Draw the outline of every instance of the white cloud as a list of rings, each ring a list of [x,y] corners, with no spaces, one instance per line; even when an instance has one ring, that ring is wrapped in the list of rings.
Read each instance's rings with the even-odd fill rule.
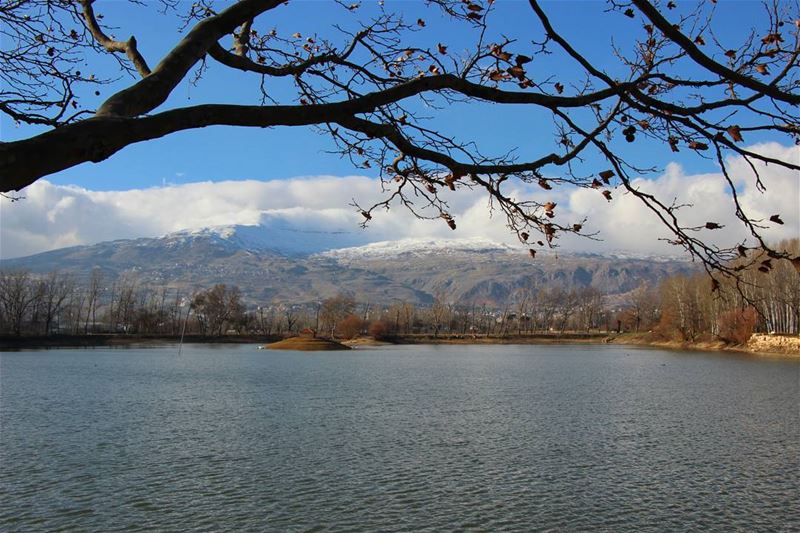
[[[72,186],[59,186],[42,179],[22,192],[26,199],[12,204],[4,199],[0,205],[0,258],[10,258],[67,246],[124,238],[162,235],[173,231],[218,225],[263,223],[296,229],[340,231],[342,246],[405,238],[481,237],[513,243],[501,213],[488,214],[486,195],[476,191],[460,191],[447,197],[459,229],[453,233],[442,220],[418,220],[400,207],[376,214],[367,231],[357,227],[363,218],[349,205],[354,199],[366,206],[383,198],[378,181],[362,176],[337,177],[319,176],[268,181],[233,181],[205,182],[121,191],[94,191]],[[636,198],[617,189],[611,202],[607,202],[598,191],[586,189],[556,192],[522,186],[512,194],[518,198],[550,199],[558,202],[557,219],[568,224],[588,217],[587,229],[598,230],[602,243],[569,237],[559,242],[566,249],[593,250],[622,250],[644,252],[676,252],[658,238],[669,236],[654,215]],[[686,175],[678,164],[670,164],[658,179],[636,181],[637,186],[658,196],[663,201],[693,204],[680,212],[682,222],[699,226],[710,220],[727,226],[708,235],[719,242],[734,243],[745,236],[740,223],[736,220],[729,190],[719,174]],[[800,236],[800,175],[774,165],[759,168],[767,192],[758,191],[750,168],[741,158],[728,161],[744,209],[753,217],[767,219],[778,212],[786,223],[782,227],[767,223],[766,237],[773,241]],[[800,161],[800,148],[765,143],[751,148],[776,158]]]
[[[747,238],[747,232],[735,215],[735,207],[729,186],[720,173],[686,175],[680,165],[669,164],[663,175],[654,180],[637,179],[634,184],[643,191],[654,195],[666,204],[687,204],[676,213],[683,226],[701,226],[710,221],[725,225],[722,230],[702,230],[701,235],[720,245],[731,246]],[[739,157],[727,160],[730,176],[736,186],[740,204],[749,217],[763,220],[766,227],[762,233],[770,242],[800,237],[800,174],[776,165],[756,165],[766,190],[758,190],[752,169]],[[589,247],[599,247],[647,252],[663,252],[676,250],[658,239],[671,236],[655,215],[637,198],[618,189],[612,202],[608,203],[595,191],[589,190],[572,191],[570,207],[576,215],[587,215],[593,227],[599,230],[604,241],[601,245],[589,244]],[[775,143],[752,146],[750,149],[777,159],[800,163],[800,146],[785,147]],[[785,224],[781,226],[768,222],[769,217],[779,213]]]

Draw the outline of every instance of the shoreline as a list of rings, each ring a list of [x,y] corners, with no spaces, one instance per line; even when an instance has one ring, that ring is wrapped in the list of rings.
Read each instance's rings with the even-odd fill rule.
[[[445,336],[419,335],[404,335],[378,340],[368,337],[361,337],[342,341],[345,345],[356,346],[403,345],[420,344],[532,344],[601,344],[609,336],[604,333],[567,333],[554,334],[478,337],[458,335]],[[24,336],[0,336],[0,350],[84,347],[120,347],[136,345],[149,345],[180,344],[180,335],[134,334],[87,334],[79,335]],[[183,344],[255,344],[264,345],[295,337],[285,337],[281,335],[226,335],[220,336],[184,335]]]
[[[425,335],[404,335],[381,340],[365,337],[342,341],[345,345],[355,348],[365,348],[390,345],[438,344],[457,345],[501,345],[505,344],[528,345],[579,345],[602,344],[645,347],[678,351],[697,351],[795,359],[800,359],[800,351],[786,345],[781,339],[800,340],[794,337],[760,335],[755,345],[732,345],[719,341],[709,341],[693,342],[656,340],[648,338],[646,333],[613,333],[577,333],[473,337],[468,335],[439,336]],[[65,348],[89,348],[175,345],[180,343],[180,336],[162,335],[89,334],[85,335],[60,335],[45,337],[0,337],[0,351],[12,351]],[[183,338],[183,344],[253,344],[264,345],[283,340],[283,336],[271,335],[236,335],[214,336],[188,335]],[[764,341],[772,337],[776,339],[774,347]]]
[[[116,347],[122,347],[139,345],[152,346],[180,344],[182,338],[178,335],[135,335],[113,334],[88,334],[86,335],[55,335],[44,337],[26,337],[0,336],[0,351],[13,350],[71,348]],[[283,336],[271,335],[230,335],[218,336],[196,335],[186,335],[183,339],[183,344],[264,344],[281,340]]]
[[[677,351],[692,351],[789,358],[800,358],[800,349],[787,349],[781,346],[774,350],[764,349],[763,335],[759,335],[762,339],[761,346],[756,347],[739,344],[727,344],[720,340],[695,342],[671,340],[660,340],[649,338],[647,333],[581,333],[547,334],[499,337],[478,337],[474,338],[467,336],[435,337],[428,335],[411,335],[389,339],[385,342],[362,338],[351,341],[353,346],[427,344],[499,345],[505,344],[528,345],[581,345],[602,344],[622,346],[630,346]],[[800,342],[800,338],[776,335],[776,339],[794,338]]]
[[[767,350],[754,348],[746,344],[727,344],[722,341],[701,341],[697,342],[652,340],[643,340],[623,337],[609,341],[609,344],[621,346],[631,346],[685,352],[689,351],[739,355],[744,356],[787,359],[800,359],[800,351],[793,351],[781,349]]]

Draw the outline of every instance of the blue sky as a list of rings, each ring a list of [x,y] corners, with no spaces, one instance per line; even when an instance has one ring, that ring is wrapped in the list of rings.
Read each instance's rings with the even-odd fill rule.
[[[177,133],[162,139],[128,147],[100,164],[84,164],[46,178],[55,184],[73,184],[96,190],[118,190],[206,180],[253,179],[266,180],[313,175],[348,175],[360,171],[338,156],[325,153],[332,145],[327,139],[307,128],[282,128],[267,130],[221,127]],[[551,142],[549,121],[541,129],[534,124],[545,116],[529,110],[505,106],[469,105],[438,114],[436,125],[443,130],[472,138],[488,153],[501,153],[513,145],[527,146],[548,146]],[[641,22],[616,13],[603,13],[605,2],[587,1],[548,2],[544,4],[555,26],[566,34],[582,52],[610,71],[622,74],[611,52],[610,41],[624,44],[630,34],[641,32]],[[109,25],[118,27],[117,38],[135,34],[145,57],[153,65],[178,39],[178,21],[169,16],[153,16],[151,9],[119,1],[101,1],[95,7]],[[210,61],[210,70],[197,87],[182,82],[162,109],[209,102],[256,103],[256,82],[254,76],[235,73]],[[265,28],[275,27],[284,35],[298,30],[305,36],[313,33],[328,34],[331,21],[341,19],[343,10],[332,2],[305,0],[281,7],[266,15]],[[451,51],[459,51],[473,42],[475,33],[461,29],[457,31],[433,10],[424,8],[421,2],[407,0],[387,4],[402,11],[408,20],[424,17],[428,25],[411,37],[414,43],[433,47],[439,42],[446,43]],[[521,39],[512,49],[521,52],[533,49],[525,42],[538,37],[538,24],[526,2],[499,0],[491,19],[490,31]],[[727,1],[718,10],[716,27],[721,41],[741,39],[741,20],[754,19],[764,11],[761,3],[753,1]],[[639,143],[635,149],[650,155],[653,163],[663,168],[670,161],[679,161],[688,171],[697,172],[712,170],[714,166],[696,158],[684,158],[661,148]],[[550,74],[561,80],[575,79],[575,66],[557,57],[539,56],[530,67],[543,77]],[[15,126],[4,116],[1,124],[3,141],[30,136],[36,128]],[[116,75],[111,61],[101,59],[101,68],[91,63],[98,76]],[[109,94],[104,88],[100,98],[87,93],[83,101],[93,107]],[[358,16],[366,19],[374,10],[374,2],[365,1]],[[130,78],[124,77],[115,87],[130,83]]]

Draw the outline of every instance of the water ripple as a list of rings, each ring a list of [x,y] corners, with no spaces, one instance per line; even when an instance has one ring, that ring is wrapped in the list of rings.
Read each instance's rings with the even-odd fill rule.
[[[218,348],[187,347],[178,358],[171,349],[71,350],[0,355],[0,530],[7,531],[383,531],[800,531],[800,363],[693,354],[624,350],[611,347],[409,347],[330,354],[265,353],[246,346]]]

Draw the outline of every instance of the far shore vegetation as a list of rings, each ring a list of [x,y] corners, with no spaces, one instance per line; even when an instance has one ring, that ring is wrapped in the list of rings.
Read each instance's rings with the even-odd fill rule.
[[[189,294],[176,288],[140,286],[132,277],[106,283],[98,270],[82,284],[57,272],[42,276],[23,271],[0,271],[0,333],[6,345],[21,345],[13,339],[39,339],[39,345],[92,344],[78,339],[92,335],[97,343],[123,343],[125,339],[184,339],[197,341],[232,340],[260,342],[295,336],[305,329],[317,337],[346,341],[362,337],[398,342],[544,342],[555,340],[591,343],[625,334],[642,342],[744,345],[753,333],[800,335],[800,277],[789,262],[777,261],[767,270],[744,270],[738,285],[717,285],[705,274],[669,277],[656,286],[643,285],[614,303],[593,287],[570,290],[554,287],[522,287],[501,307],[487,305],[479,301],[451,302],[443,292],[430,304],[360,302],[351,295],[341,294],[316,302],[265,302],[261,305],[246,305],[238,287],[221,284]],[[800,240],[781,244],[800,253]]]

